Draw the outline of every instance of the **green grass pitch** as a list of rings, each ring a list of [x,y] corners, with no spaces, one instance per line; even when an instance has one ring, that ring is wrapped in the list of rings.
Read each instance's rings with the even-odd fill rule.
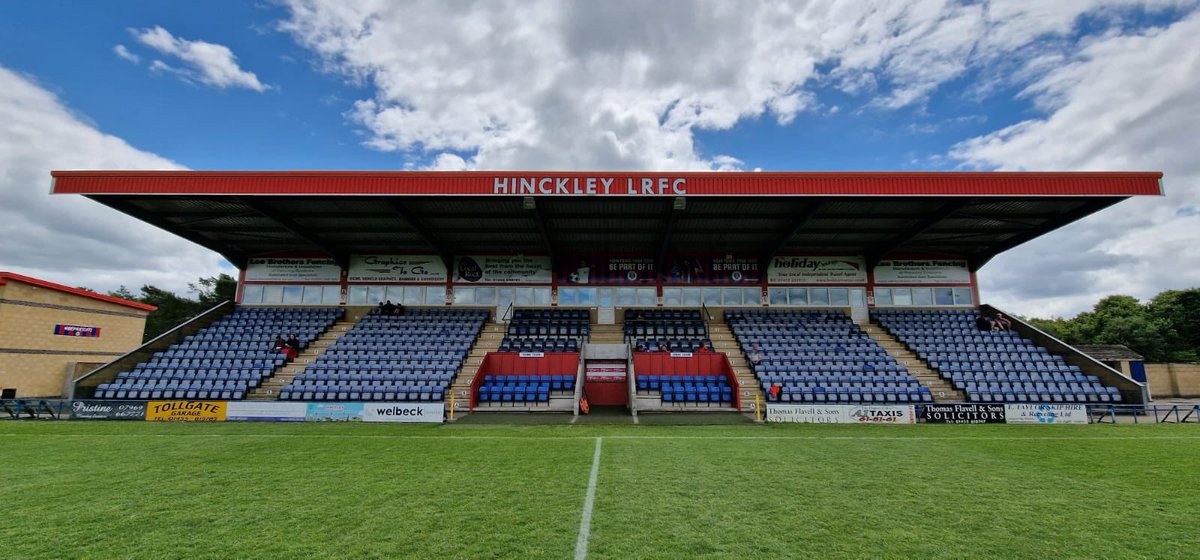
[[[547,426],[304,424],[179,424],[0,421],[0,558],[574,558],[597,440],[601,450],[587,549],[588,558],[1010,558],[1197,558],[1200,548],[1200,433],[1195,426],[637,426]]]

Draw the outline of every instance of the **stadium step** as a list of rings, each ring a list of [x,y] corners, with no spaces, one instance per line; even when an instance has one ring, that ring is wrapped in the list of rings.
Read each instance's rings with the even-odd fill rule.
[[[919,383],[930,390],[935,402],[966,402],[966,395],[961,391],[955,389],[951,383],[944,379],[923,360],[915,354],[889,332],[874,322],[860,323],[864,331],[900,363],[906,367],[911,375],[917,378]]]
[[[470,384],[487,354],[498,350],[503,339],[506,328],[505,324],[488,322],[485,326],[479,338],[471,349],[460,370],[451,385],[451,391],[446,400],[446,406],[450,408],[453,399],[454,415],[467,415],[469,408]]]
[[[246,400],[255,401],[277,400],[280,390],[306,369],[308,365],[315,362],[329,347],[345,334],[357,321],[344,319],[338,321],[300,353],[294,361],[290,362],[263,381],[259,387],[252,390],[246,395]]]
[[[754,408],[756,396],[760,398],[760,402],[765,402],[762,387],[750,367],[740,346],[728,325],[725,322],[724,313],[715,313],[711,322],[707,325],[709,337],[713,344],[714,351],[725,353],[728,357],[739,383],[743,414],[753,418],[755,414]]]
[[[593,323],[591,326],[591,333],[589,342],[600,344],[621,344],[625,343],[624,336],[623,324],[602,325]]]

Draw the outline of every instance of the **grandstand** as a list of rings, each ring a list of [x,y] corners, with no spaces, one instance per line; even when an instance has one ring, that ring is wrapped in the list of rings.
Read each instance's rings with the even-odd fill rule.
[[[996,255],[1130,197],[1162,195],[1159,173],[702,173],[156,172],[54,172],[54,193],[82,195],[216,251],[241,270],[236,305],[214,310],[173,334],[74,381],[76,396],[114,400],[205,399],[304,402],[444,402],[450,416],[478,410],[577,412],[581,404],[622,406],[634,413],[678,410],[756,413],[764,407],[788,405],[1071,404],[1145,403],[1146,386],[1017,320],[1011,332],[981,333],[972,324],[977,315],[999,313],[979,300],[977,271]],[[270,339],[295,330],[307,349],[291,364],[269,351]],[[403,304],[404,314],[390,317],[371,310],[383,300]]]

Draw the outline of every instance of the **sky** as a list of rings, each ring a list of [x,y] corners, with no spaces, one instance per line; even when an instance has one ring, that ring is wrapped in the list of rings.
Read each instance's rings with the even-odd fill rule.
[[[982,301],[1025,316],[1074,315],[1114,292],[1146,299],[1163,290],[1200,287],[1200,0],[812,1],[476,1],[310,0],[175,2],[148,1],[70,2],[44,0],[0,5],[0,269],[104,291],[150,284],[183,293],[196,278],[234,270],[216,254],[83,198],[48,195],[51,169],[694,170],[910,170],[1163,171],[1166,196],[1129,200],[1001,255],[979,271]]]

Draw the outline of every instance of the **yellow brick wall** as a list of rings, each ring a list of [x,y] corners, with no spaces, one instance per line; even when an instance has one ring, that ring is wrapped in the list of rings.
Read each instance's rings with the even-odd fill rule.
[[[61,354],[37,354],[0,352],[0,388],[17,388],[18,397],[61,395],[68,364],[72,362],[106,362],[139,346],[144,332],[146,311],[8,280],[0,289],[0,299],[7,300],[0,304],[0,349],[47,350],[67,353]],[[100,337],[74,337],[53,335],[57,324],[100,327]],[[82,309],[74,310],[56,309],[15,304],[8,300],[27,301]],[[116,312],[124,315],[101,314],[90,310]],[[105,354],[74,354],[70,352],[101,352]]]
[[[1146,364],[1145,368],[1152,396],[1156,398],[1167,398],[1172,397],[1193,398],[1200,397],[1200,364]]]

